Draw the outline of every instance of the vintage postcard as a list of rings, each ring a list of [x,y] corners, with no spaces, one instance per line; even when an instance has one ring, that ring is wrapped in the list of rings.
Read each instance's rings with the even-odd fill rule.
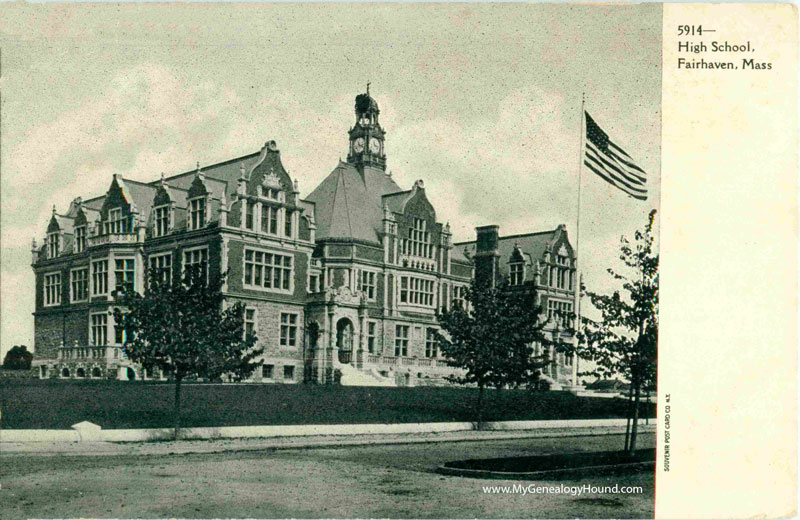
[[[792,4],[526,3],[44,3],[0,3],[0,518],[789,518],[797,515],[798,145],[798,12]]]

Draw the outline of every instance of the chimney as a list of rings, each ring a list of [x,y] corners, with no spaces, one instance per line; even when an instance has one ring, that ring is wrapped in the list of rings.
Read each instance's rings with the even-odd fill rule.
[[[493,287],[498,282],[499,278],[498,266],[499,262],[499,226],[495,225],[489,225],[487,226],[481,226],[476,228],[477,237],[476,250],[474,257],[475,271],[475,278],[478,285],[486,284]]]

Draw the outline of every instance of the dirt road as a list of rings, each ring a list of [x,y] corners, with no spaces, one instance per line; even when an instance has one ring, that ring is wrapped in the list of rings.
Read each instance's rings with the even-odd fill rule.
[[[645,518],[653,516],[654,475],[646,474],[565,481],[564,485],[619,486],[643,486],[643,494],[585,494],[578,496],[559,494],[484,494],[482,487],[515,483],[510,481],[468,479],[438,475],[433,470],[441,463],[451,460],[575,451],[617,449],[622,443],[621,435],[602,436],[382,446],[181,455],[68,457],[3,454],[0,458],[0,518],[104,517],[125,518],[181,517],[185,518],[378,517],[465,518],[469,517],[542,518],[586,517]],[[643,434],[640,447],[655,446],[655,434]],[[563,482],[538,482],[557,485]]]

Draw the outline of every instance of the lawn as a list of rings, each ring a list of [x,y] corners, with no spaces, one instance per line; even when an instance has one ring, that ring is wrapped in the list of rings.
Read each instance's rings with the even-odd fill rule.
[[[473,408],[477,395],[476,389],[432,387],[409,388],[351,387],[312,385],[223,385],[195,384],[183,386],[183,426],[189,427],[235,426],[250,425],[443,422],[474,420]],[[0,380],[0,426],[4,429],[63,429],[81,421],[89,421],[110,429],[171,427],[174,385],[154,382]],[[624,416],[625,402],[620,399],[585,398],[562,392],[538,392],[504,390],[488,392],[485,420],[526,420],[611,418]],[[652,415],[654,407],[641,407]]]

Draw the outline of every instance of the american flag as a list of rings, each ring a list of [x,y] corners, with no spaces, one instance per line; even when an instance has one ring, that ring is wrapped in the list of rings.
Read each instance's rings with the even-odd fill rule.
[[[625,192],[632,197],[639,200],[647,200],[646,174],[623,149],[610,140],[608,135],[601,129],[589,114],[585,111],[586,127],[586,142],[584,164],[592,171],[607,182]]]

